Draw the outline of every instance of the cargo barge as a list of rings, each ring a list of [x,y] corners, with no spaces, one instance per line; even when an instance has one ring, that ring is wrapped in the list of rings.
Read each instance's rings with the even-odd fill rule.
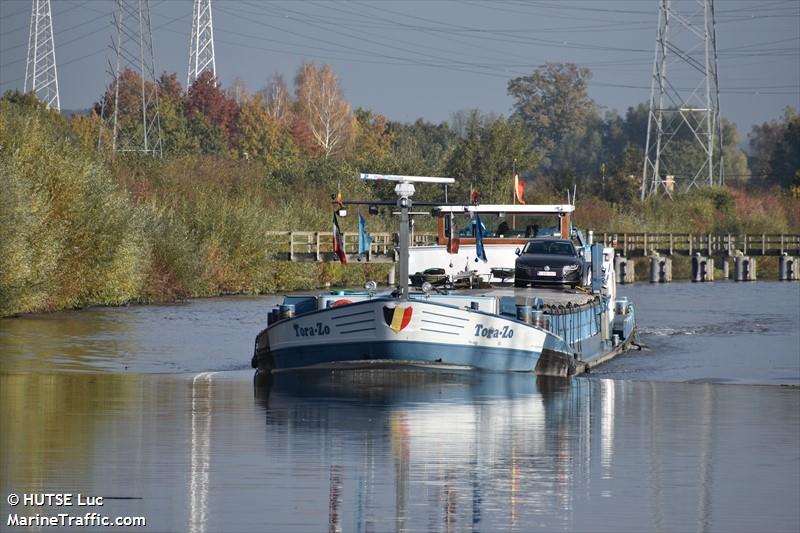
[[[362,174],[361,179],[396,182],[397,206],[400,216],[397,287],[381,293],[373,281],[362,291],[337,291],[323,294],[286,296],[282,304],[269,312],[268,326],[257,335],[251,365],[263,373],[318,368],[379,368],[399,366],[462,368],[496,371],[531,372],[540,375],[572,376],[625,351],[632,343],[636,328],[634,306],[624,298],[617,299],[613,249],[588,241],[570,225],[574,205],[535,206],[513,205],[437,205],[432,212],[439,220],[439,244],[409,248],[409,219],[415,183],[454,183],[452,178]],[[579,279],[568,277],[566,267],[558,267],[557,275],[543,275],[526,284],[514,283],[529,243],[542,237],[575,243],[575,252],[581,263]],[[544,224],[525,224],[525,230],[517,230],[515,222],[539,216]],[[494,217],[501,221],[497,232],[488,231],[484,222]],[[548,263],[536,272],[554,273]],[[426,281],[426,271],[436,279],[436,285]],[[458,216],[468,220],[458,231]],[[548,228],[548,217],[557,223]]]

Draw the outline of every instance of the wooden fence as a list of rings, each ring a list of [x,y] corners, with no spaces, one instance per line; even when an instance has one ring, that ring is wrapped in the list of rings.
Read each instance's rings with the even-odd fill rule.
[[[692,255],[699,253],[709,256],[719,255],[732,256],[739,252],[745,255],[779,256],[785,253],[792,255],[800,255],[800,234],[700,234],[678,233],[604,233],[595,234],[596,240],[614,248],[622,255],[628,257],[650,255],[653,251],[666,255]]]
[[[618,254],[628,257],[645,256],[655,252],[666,255],[693,255],[697,253],[710,256],[719,255],[735,255],[737,251],[747,255],[777,256],[785,254],[800,256],[800,234],[700,234],[678,233],[619,233],[604,232],[595,234],[595,240],[614,247]],[[273,259],[295,261],[335,261],[332,243],[332,232],[284,231],[267,232],[265,244],[267,252]],[[374,262],[394,262],[398,238],[396,233],[371,233],[372,241],[367,260]],[[343,233],[344,247],[348,256],[355,258],[358,253],[358,233]],[[436,233],[413,233],[412,246],[427,245],[436,243]]]
[[[295,261],[330,261],[335,260],[333,249],[333,232],[281,231],[271,231],[266,234],[266,250],[273,259]],[[397,233],[370,233],[372,240],[367,260],[373,262],[396,262],[396,248],[398,241]],[[343,239],[345,252],[351,257],[358,257],[358,234],[344,232]],[[436,242],[436,234],[428,233],[415,233],[412,237],[412,246],[432,244]]]

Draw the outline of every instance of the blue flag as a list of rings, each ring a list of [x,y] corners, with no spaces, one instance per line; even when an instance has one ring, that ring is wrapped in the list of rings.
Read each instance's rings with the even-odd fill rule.
[[[359,255],[368,254],[372,240],[371,236],[368,234],[365,217],[359,213],[358,223],[359,235]]]
[[[476,242],[476,261],[479,259],[483,261],[484,263],[487,262],[487,257],[485,251],[483,242],[484,232],[484,227],[479,216],[476,212],[474,221],[475,225],[474,231]]]

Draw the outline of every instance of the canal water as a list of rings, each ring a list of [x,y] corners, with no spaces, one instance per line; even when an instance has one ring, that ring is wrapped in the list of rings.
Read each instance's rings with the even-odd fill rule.
[[[583,377],[563,381],[516,374],[414,371],[288,374],[256,381],[248,365],[254,338],[275,298],[220,298],[171,305],[89,310],[1,320],[0,330],[0,531],[28,529],[9,525],[9,517],[99,514],[109,517],[146,517],[148,527],[130,528],[143,531],[643,531],[799,531],[800,520],[800,283],[705,284],[633,285],[619,288],[636,303],[646,350],[628,354]],[[9,505],[10,495],[61,493],[104,498],[102,506]]]

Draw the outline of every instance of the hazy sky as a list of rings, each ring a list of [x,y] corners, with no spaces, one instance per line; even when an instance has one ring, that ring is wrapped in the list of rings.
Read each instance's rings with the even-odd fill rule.
[[[436,122],[447,120],[454,111],[471,108],[508,115],[513,101],[507,94],[508,79],[528,74],[544,62],[574,62],[593,70],[589,93],[603,108],[620,110],[649,100],[659,0],[401,1],[310,0],[270,1],[213,0],[217,73],[225,87],[239,76],[251,92],[261,88],[275,71],[290,82],[302,60],[332,64],[350,104],[380,112],[392,120],[411,121],[419,117]],[[723,115],[737,123],[743,138],[752,124],[780,117],[786,104],[800,107],[800,0],[715,0],[721,110]],[[113,3],[109,0],[52,0],[61,105],[64,109],[86,108],[98,99],[106,83]],[[150,0],[157,71],[177,72],[182,84],[186,81],[192,0]],[[31,0],[0,0],[0,91],[23,87],[31,4]],[[683,89],[697,85],[696,73],[674,64],[670,82]],[[671,40],[684,51],[700,45],[700,41],[674,25]],[[676,10],[687,15],[697,11],[698,0],[671,0]]]

